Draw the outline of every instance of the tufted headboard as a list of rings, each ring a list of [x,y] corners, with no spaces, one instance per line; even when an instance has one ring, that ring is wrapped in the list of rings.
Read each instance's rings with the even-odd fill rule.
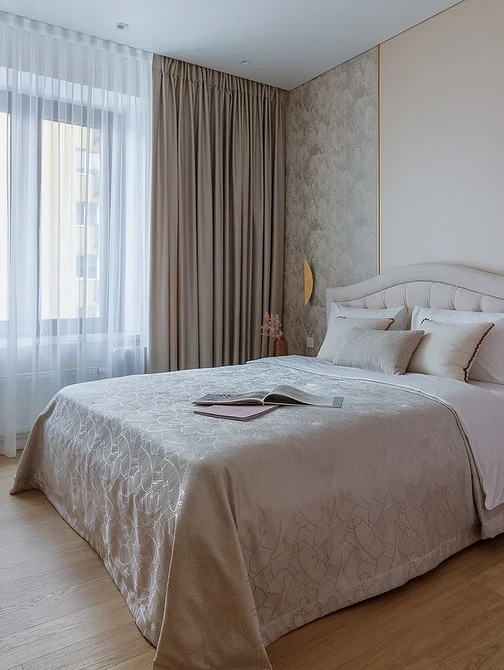
[[[331,303],[336,302],[355,307],[382,308],[406,305],[410,311],[414,305],[442,309],[451,309],[465,311],[504,312],[504,276],[457,265],[436,263],[424,263],[395,269],[361,282],[349,286],[326,289],[328,315]]]

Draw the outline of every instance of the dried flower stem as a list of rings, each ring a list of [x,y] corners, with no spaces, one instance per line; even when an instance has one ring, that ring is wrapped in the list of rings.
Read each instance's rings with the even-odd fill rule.
[[[264,312],[264,322],[261,328],[261,333],[265,336],[271,337],[280,340],[283,336],[282,325],[278,314],[271,314],[271,316],[268,312]]]

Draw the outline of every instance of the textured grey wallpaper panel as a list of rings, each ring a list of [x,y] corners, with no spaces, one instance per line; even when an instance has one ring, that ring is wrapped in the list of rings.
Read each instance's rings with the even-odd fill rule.
[[[289,353],[305,353],[306,336],[314,336],[316,352],[323,341],[326,325],[325,291],[328,286],[347,285],[375,275],[377,268],[377,181],[378,120],[377,52],[375,48],[299,87],[289,94],[287,109],[286,140],[286,228],[284,302],[284,329],[289,345]],[[304,307],[303,259],[310,263],[316,281],[311,302]]]

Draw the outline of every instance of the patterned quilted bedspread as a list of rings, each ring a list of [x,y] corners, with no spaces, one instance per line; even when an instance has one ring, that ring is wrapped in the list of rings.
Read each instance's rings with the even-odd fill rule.
[[[265,360],[252,365],[127,377],[70,386],[58,393],[36,423],[22,457],[13,492],[39,487],[67,522],[95,548],[125,598],[141,632],[158,647],[154,667],[158,670],[264,670],[270,667],[265,646],[288,631],[345,606],[389,590],[426,571],[483,536],[486,514],[469,446],[454,412],[444,404],[411,390],[369,380],[334,378]],[[316,394],[344,396],[343,408],[282,407],[248,423],[195,415],[191,400],[210,392],[263,390],[285,382]]]

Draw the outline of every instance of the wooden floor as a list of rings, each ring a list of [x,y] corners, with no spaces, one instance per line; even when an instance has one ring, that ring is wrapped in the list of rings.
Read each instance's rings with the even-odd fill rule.
[[[0,599],[2,609],[0,623],[0,670],[151,670],[154,650],[137,629],[122,597],[105,570],[98,556],[58,515],[42,494],[34,491],[10,497],[8,493],[17,461],[0,457]],[[267,650],[275,670],[504,670],[504,535],[491,541],[481,542],[447,561],[435,570],[394,591],[331,615],[280,638]]]

